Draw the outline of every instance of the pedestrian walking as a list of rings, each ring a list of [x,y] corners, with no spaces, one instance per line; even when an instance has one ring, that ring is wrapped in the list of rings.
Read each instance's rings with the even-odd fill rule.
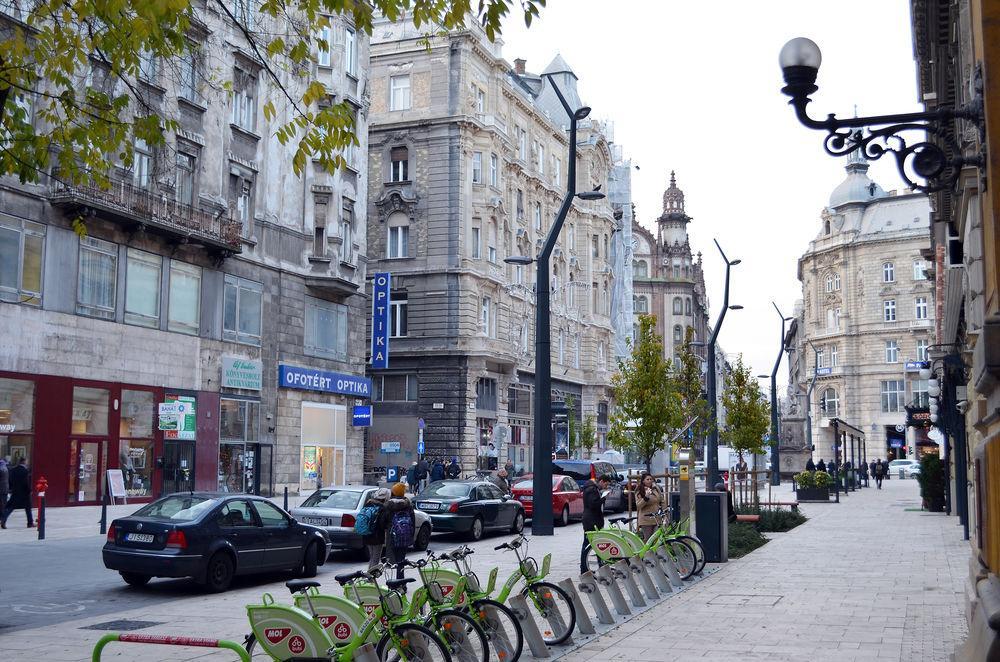
[[[430,467],[426,459],[421,458],[417,464],[416,474],[418,489],[413,492],[416,493],[422,490],[426,487],[427,479],[429,477]]]
[[[396,579],[403,578],[404,572],[402,564],[405,560],[407,550],[414,544],[415,518],[412,502],[405,495],[405,486],[398,482],[391,488],[391,496],[384,507],[385,513],[385,541],[387,556],[390,564],[396,564]]]
[[[597,530],[605,526],[603,510],[606,494],[612,479],[606,475],[602,475],[593,480],[588,480],[583,486],[583,502],[584,508],[582,521],[584,534],[589,531]],[[581,551],[581,559],[580,564],[581,574],[588,571],[586,560],[586,552],[588,545],[587,537],[584,535]]]
[[[510,477],[506,469],[502,468],[495,473],[491,475],[490,479],[502,492],[506,494],[510,492]]]
[[[0,528],[6,529],[6,523],[13,510],[24,509],[26,514],[28,528],[33,528],[34,526],[31,504],[31,476],[26,464],[26,458],[20,457],[17,466],[9,470],[9,480],[10,498],[0,518]]]
[[[450,463],[446,466],[446,474],[448,478],[453,479],[458,479],[461,474],[461,466],[458,461],[458,456],[453,456]]]
[[[445,476],[445,466],[441,458],[436,458],[431,468],[430,479],[432,482],[436,481],[443,480]]]
[[[807,460],[806,467],[805,466],[806,471],[812,472],[816,471],[817,468],[811,457]]]
[[[415,460],[408,469],[406,475],[406,482],[410,487],[414,493],[418,493],[419,490],[417,474],[418,470],[418,464]]]
[[[508,481],[512,481],[512,480],[515,475],[515,466],[512,460],[508,459],[504,465],[503,469],[507,472]]]
[[[877,489],[882,489],[882,482],[885,477],[886,473],[886,466],[884,466],[880,457],[875,463],[873,473],[876,483]]]
[[[653,535],[658,525],[655,513],[663,507],[663,496],[651,474],[644,471],[640,477],[635,496],[639,530],[642,538],[645,542]]]
[[[385,506],[391,495],[390,489],[380,487],[369,496],[357,517],[354,530],[362,535],[362,540],[369,557],[369,572],[381,563],[387,528]]]
[[[817,464],[816,463],[815,470],[817,471],[826,472],[826,466],[824,460],[821,458]]]
[[[4,458],[0,458],[0,516],[2,516],[7,504],[9,489],[9,476],[8,461]]]

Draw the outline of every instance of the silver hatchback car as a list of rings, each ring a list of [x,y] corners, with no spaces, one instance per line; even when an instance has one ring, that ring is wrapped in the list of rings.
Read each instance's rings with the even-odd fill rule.
[[[291,514],[300,522],[317,526],[326,531],[333,550],[349,550],[365,552],[365,548],[360,535],[354,531],[357,516],[368,498],[378,488],[371,486],[335,486],[316,490],[298,507],[291,509]],[[432,524],[429,516],[421,511],[415,509],[415,530],[413,550],[422,551],[427,549],[432,531]]]

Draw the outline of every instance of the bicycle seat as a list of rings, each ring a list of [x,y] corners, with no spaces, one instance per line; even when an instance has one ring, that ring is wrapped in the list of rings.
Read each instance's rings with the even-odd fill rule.
[[[626,523],[631,521],[637,519],[636,515],[631,517],[622,517],[610,519],[607,521],[612,524],[622,523]]]
[[[341,585],[347,584],[349,582],[365,577],[365,573],[360,571],[356,571],[356,572],[337,575],[333,578]],[[302,583],[308,583],[304,579]]]
[[[411,577],[407,578],[394,579],[386,580],[385,585],[390,589],[397,589],[405,586],[410,583],[415,581],[415,579]]]
[[[285,585],[292,594],[297,593],[306,589],[321,586],[320,582],[313,580],[296,579],[298,580],[290,580],[285,583]]]

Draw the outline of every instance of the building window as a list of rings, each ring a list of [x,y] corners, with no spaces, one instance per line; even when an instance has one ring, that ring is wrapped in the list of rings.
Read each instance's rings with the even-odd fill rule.
[[[219,430],[220,439],[224,441],[255,442],[259,440],[260,405],[258,401],[227,398],[222,397],[220,401]]]
[[[105,319],[114,319],[116,304],[117,270],[118,248],[115,244],[87,236],[80,239],[79,273],[77,313]]]
[[[230,174],[230,192],[231,208],[234,212],[233,219],[240,223],[243,237],[249,237],[251,233],[251,221],[253,217],[253,182],[250,177],[237,174]]]
[[[387,251],[387,258],[405,258],[409,256],[408,249],[408,236],[409,232],[408,217],[400,211],[390,216],[389,221]]]
[[[683,314],[683,301],[681,297],[673,297],[672,310],[673,314],[678,315]]]
[[[581,338],[579,334],[574,335],[574,354],[573,367],[579,370],[580,366],[581,342]]]
[[[159,323],[160,281],[162,260],[160,256],[128,247],[126,258],[125,323],[157,328]]]
[[[553,169],[553,180],[556,185],[559,185],[561,181],[561,159],[557,158],[554,158]]]
[[[416,401],[418,397],[418,380],[416,374],[405,374],[403,375],[386,375],[376,376],[373,380],[374,392],[373,401]]]
[[[38,305],[41,303],[43,257],[46,226],[10,216],[0,214],[0,301]]]
[[[818,349],[815,353],[816,368],[825,368],[825,353],[823,349]]]
[[[604,341],[603,340],[598,343],[598,368],[602,369],[606,368],[606,364],[605,347]]]
[[[536,169],[539,174],[544,174],[544,147],[537,141],[533,141],[533,147],[536,159],[535,162]]]
[[[833,323],[834,321],[833,329],[838,330],[841,328],[841,308],[838,307],[833,310]]]
[[[823,391],[820,402],[821,410],[826,417],[835,417],[839,415],[839,400],[836,390],[832,388],[828,388]]]
[[[342,261],[348,263],[353,263],[354,252],[353,235],[353,222],[354,218],[353,211],[353,201],[345,200],[342,207],[341,228],[341,237],[342,241],[341,254]]]
[[[393,294],[390,299],[390,337],[403,337],[407,336],[408,296],[406,292]]]
[[[885,262],[882,267],[883,271],[883,282],[887,283],[891,283],[895,281],[894,272],[894,264],[891,262]]]
[[[919,339],[916,341],[917,353],[917,361],[928,361],[928,356],[929,340],[925,339]]]
[[[481,259],[481,229],[478,225],[474,225],[471,229],[471,255],[472,259]]]
[[[34,381],[0,378],[0,421],[8,431],[0,432],[0,457],[6,458],[16,467],[20,458],[25,458],[31,467],[33,458],[35,385]]]
[[[524,195],[522,189],[516,189],[516,217],[518,221],[523,220],[525,216],[524,201]]]
[[[885,300],[883,303],[884,322],[896,322],[896,304],[895,300]]]
[[[391,151],[391,182],[405,182],[409,181],[408,164],[408,147],[394,147]]]
[[[534,227],[536,231],[542,231],[542,208],[540,202],[536,202],[534,208]]]
[[[138,55],[138,72],[140,77],[150,83],[156,84],[158,80],[159,66],[159,61],[157,55],[151,51],[145,48],[140,48]]]
[[[306,296],[305,301],[305,321],[304,348],[307,355],[323,357],[343,361],[347,361],[348,327],[348,309],[346,305],[334,303]]]
[[[596,235],[592,235],[592,240],[591,244],[592,250],[592,258],[596,259],[599,258],[600,253],[599,242],[599,235],[594,234]]]
[[[198,64],[196,51],[189,45],[190,50],[184,53],[180,56],[179,69],[178,94],[181,97],[194,102],[198,96]]]
[[[671,265],[672,269],[672,278],[677,279],[681,278],[681,260],[678,258],[674,258]]]
[[[492,316],[492,301],[490,297],[482,297],[481,301],[480,322],[481,331],[486,335],[492,337],[494,335],[492,332],[494,328]]]
[[[648,266],[645,260],[637,260],[633,262],[633,278],[641,278],[643,279],[648,278]]]
[[[918,320],[924,320],[928,319],[928,303],[926,297],[915,297],[915,318]]]
[[[838,345],[835,344],[830,346],[830,360],[831,367],[837,367],[839,364],[838,349]]]
[[[253,29],[254,9],[252,3],[253,0],[233,0],[233,15],[236,21],[248,29]]]
[[[322,67],[329,67],[331,64],[331,31],[329,26],[323,26],[317,31],[316,38],[316,50],[317,64]]]
[[[182,151],[178,151],[175,158],[176,168],[176,178],[175,182],[176,192],[178,202],[188,206],[192,206],[194,201],[194,190],[196,166],[196,157],[192,154]]]
[[[497,227],[495,221],[491,221],[488,226],[487,249],[487,258],[489,262],[495,264],[498,262],[497,247]]]
[[[498,170],[498,155],[492,152],[490,156],[489,171],[490,185],[494,187],[498,187],[498,181],[499,177]]]
[[[357,77],[357,65],[358,61],[357,54],[357,46],[356,31],[349,27],[345,31],[345,72],[352,77]]]
[[[687,297],[685,299],[685,316],[692,316],[692,307],[691,298]]]
[[[477,112],[481,114],[485,113],[486,99],[486,92],[477,86],[473,86],[475,91],[476,106]]]
[[[826,278],[825,286],[826,292],[834,292],[833,281],[833,276],[829,274]]]
[[[834,277],[834,282],[833,286],[835,291],[839,291],[841,288],[841,278],[839,274],[835,274]]]
[[[915,260],[912,265],[913,267],[913,280],[926,280],[926,262],[923,260]]]
[[[472,155],[472,182],[475,184],[483,184],[482,161],[482,152],[475,151]]]
[[[885,343],[885,363],[898,363],[899,357],[899,348],[897,340],[887,340]]]
[[[232,123],[237,126],[248,131],[255,130],[257,75],[240,68],[234,68],[232,102]]]
[[[648,312],[647,301],[645,297],[641,296],[633,296],[633,306],[635,314],[644,314]]]
[[[675,325],[673,328],[673,343],[679,343],[683,342],[683,330],[681,325]]]
[[[904,381],[900,380],[881,381],[881,409],[883,413],[899,412],[903,410],[904,400]]]
[[[153,157],[153,151],[145,141],[136,137],[133,150],[133,162],[132,166],[133,184],[137,187],[145,189],[150,187],[152,179]]]
[[[168,298],[168,330],[194,335],[198,335],[200,320],[201,267],[171,260],[169,271]]]
[[[560,364],[565,364],[565,344],[564,331],[560,329],[558,337],[558,358],[557,362]]]
[[[527,135],[525,130],[521,126],[517,127],[518,149],[518,157],[523,162],[527,162]]]
[[[411,105],[410,84],[410,75],[390,76],[390,110],[394,111],[410,109]]]
[[[476,408],[484,410],[497,411],[497,380],[489,378],[482,377],[477,381],[476,402]]]
[[[251,345],[260,345],[262,312],[262,284],[230,275],[226,275],[224,286],[224,306],[223,339]]]
[[[929,405],[928,380],[922,380],[918,379],[911,382],[912,402],[913,406],[921,408],[927,408]]]

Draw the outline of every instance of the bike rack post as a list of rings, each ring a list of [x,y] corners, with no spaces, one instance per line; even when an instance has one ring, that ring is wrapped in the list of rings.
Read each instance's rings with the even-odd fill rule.
[[[653,551],[647,551],[643,558],[643,562],[645,565],[648,573],[652,578],[660,592],[665,595],[670,595],[673,589],[668,578],[664,573],[661,567],[658,559]]]
[[[245,649],[235,642],[224,640],[191,637],[128,633],[110,633],[101,637],[93,650],[91,658],[92,662],[100,662],[103,649],[110,643],[114,642],[131,643],[210,648],[224,648],[232,651],[238,655],[241,662],[251,662],[251,658]]]
[[[624,584],[631,600],[633,606],[640,608],[645,607],[646,603],[638,586],[632,576],[632,570],[627,560],[622,559],[613,564],[613,569]]]
[[[638,582],[646,596],[650,601],[654,601],[658,600],[660,596],[650,577],[642,560],[638,555],[629,558],[628,562],[634,576],[638,578]]]
[[[380,662],[380,659],[378,655],[374,644],[368,642],[356,649],[353,654],[352,662]]]
[[[521,626],[524,638],[527,642],[532,655],[537,658],[547,658],[551,655],[543,639],[540,631],[528,607],[526,599],[521,595],[515,595],[509,598],[510,606]]]
[[[681,579],[675,563],[672,557],[660,547],[655,552],[660,561],[660,566],[669,578],[672,585],[676,588],[680,588],[684,586],[683,580]]]
[[[565,590],[570,597],[576,613],[576,625],[580,633],[585,635],[596,634],[596,630],[573,582],[570,578],[566,578],[558,582],[558,585]]]
[[[597,580],[592,572],[588,571],[580,575],[579,588],[580,592],[588,595],[591,603],[595,610],[599,622],[606,625],[613,625],[615,621],[614,617],[611,613],[604,598],[599,589]]]
[[[617,576],[610,565],[603,565],[598,570],[597,576],[599,584],[606,588],[619,615],[626,616],[631,615],[631,611],[620,588],[617,583]]]

